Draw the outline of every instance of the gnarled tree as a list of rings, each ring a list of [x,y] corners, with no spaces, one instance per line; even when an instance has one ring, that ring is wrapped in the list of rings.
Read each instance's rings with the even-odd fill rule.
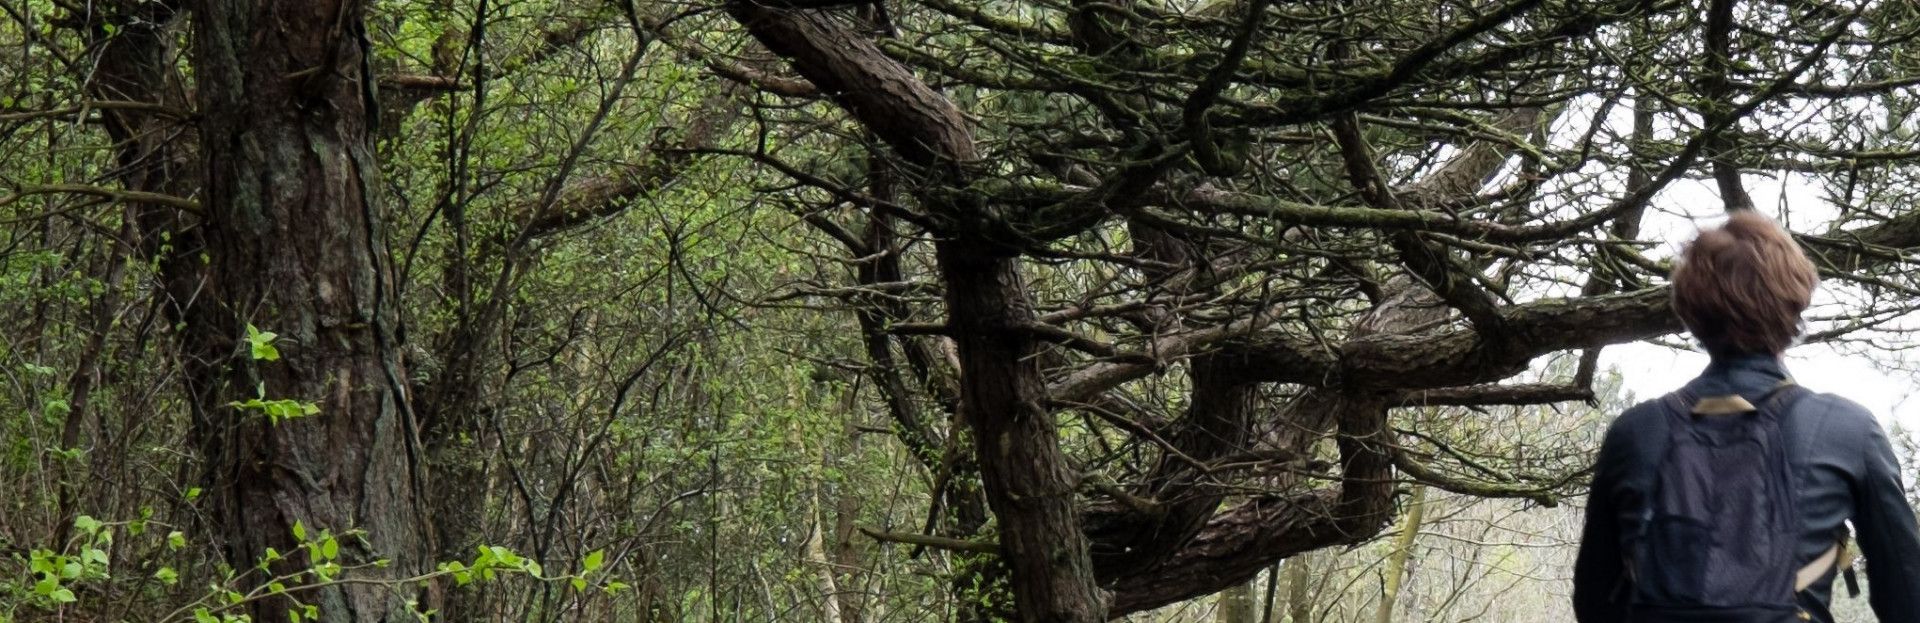
[[[898,223],[933,243],[905,284],[864,283],[881,300],[885,288],[939,288],[945,309],[892,310],[892,344],[869,347],[875,366],[895,368],[889,348],[917,349],[927,339],[953,343],[964,419],[1023,621],[1098,621],[1222,590],[1295,553],[1374,537],[1390,520],[1397,477],[1454,491],[1553,502],[1574,477],[1542,473],[1462,475],[1439,439],[1393,427],[1395,407],[1536,404],[1589,398],[1597,349],[1677,331],[1658,281],[1665,269],[1635,245],[1647,207],[1705,172],[1718,181],[1727,209],[1752,209],[1742,171],[1846,171],[1850,179],[1912,161],[1912,150],[1866,164],[1862,148],[1817,147],[1784,133],[1786,115],[1827,111],[1909,88],[1913,70],[1870,61],[1914,34],[1885,4],[1847,3],[1809,12],[1771,4],[1644,0],[1385,3],[956,3],[928,0],[895,12],[896,37],[866,29],[841,4],[739,0],[726,5],[743,30],[789,61],[794,71],[880,143],[845,147],[890,155],[906,172],[909,201],[866,194],[858,184],[815,175],[764,150],[750,156],[802,184],[797,198],[858,208],[869,222]],[[1908,288],[1886,268],[1920,242],[1915,214],[1860,205],[1858,188],[1832,199],[1848,209],[1824,234],[1802,237],[1842,283]],[[1517,383],[1538,357],[1583,351],[1572,376]],[[1829,135],[1902,141],[1836,115]],[[912,244],[854,254],[854,264],[917,256]],[[1866,65],[1899,75],[1868,87],[1838,82]],[[1842,331],[1867,330],[1909,307],[1873,308]],[[809,221],[837,239],[847,228],[818,212]],[[915,420],[901,419],[901,435],[915,445]]]

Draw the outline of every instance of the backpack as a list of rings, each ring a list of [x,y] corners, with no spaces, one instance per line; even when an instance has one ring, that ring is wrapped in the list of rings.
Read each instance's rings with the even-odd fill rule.
[[[1781,422],[1795,402],[1811,392],[1787,382],[1770,392],[1757,408],[1738,396],[1699,399],[1684,389],[1662,399],[1669,420],[1668,446],[1655,469],[1654,487],[1646,501],[1636,533],[1623,535],[1630,590],[1629,602],[1635,622],[1680,621],[1724,621],[1728,623],[1796,623],[1811,618],[1800,607],[1796,596],[1845,559],[1840,545],[1804,567],[1795,564],[1800,527]]]

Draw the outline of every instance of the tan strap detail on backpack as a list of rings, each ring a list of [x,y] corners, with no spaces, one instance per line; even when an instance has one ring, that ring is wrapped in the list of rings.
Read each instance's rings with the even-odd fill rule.
[[[1734,415],[1752,412],[1756,410],[1755,406],[1743,397],[1736,395],[1728,395],[1703,398],[1694,404],[1690,411],[1695,415],[1710,416]]]
[[[1692,414],[1706,416],[1736,415],[1756,411],[1758,408],[1745,398],[1736,394],[1729,395],[1705,397],[1694,403],[1690,410]],[[1780,381],[1767,393],[1770,399],[1777,394],[1779,390],[1795,385],[1791,378]]]
[[[1803,591],[1812,586],[1843,558],[1844,544],[1837,543],[1831,547],[1799,570],[1795,576],[1794,588],[1795,592]]]
[[[1853,554],[1847,546],[1847,539],[1843,537],[1825,552],[1801,568],[1795,575],[1795,592],[1803,591],[1817,582],[1831,570],[1839,569],[1845,572],[1849,593],[1855,596],[1859,593],[1857,583],[1852,574]]]

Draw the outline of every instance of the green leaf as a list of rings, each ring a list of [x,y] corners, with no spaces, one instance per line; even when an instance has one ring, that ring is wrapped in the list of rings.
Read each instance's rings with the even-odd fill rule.
[[[249,345],[251,357],[256,360],[271,361],[278,360],[280,356],[276,348],[270,344],[277,338],[277,334],[270,332],[264,332],[249,324],[247,328],[247,340]]]
[[[195,610],[193,614],[196,623],[221,623],[218,619],[211,614],[207,609],[203,607]]]
[[[588,582],[582,577],[575,576],[571,580],[571,584],[576,591],[584,592]]]
[[[322,556],[325,560],[333,560],[337,558],[339,547],[337,541],[332,537],[328,537],[322,544],[320,549]]]
[[[84,533],[91,534],[97,533],[103,524],[97,520],[87,515],[81,515],[75,518],[74,523],[76,528]]]
[[[178,580],[178,576],[177,572],[169,567],[162,567],[154,573],[153,577],[162,583],[170,586],[176,584]]]
[[[297,541],[305,542],[307,538],[307,533],[302,521],[296,520],[296,522],[292,528],[292,534]]]
[[[71,603],[77,601],[75,596],[70,589],[64,588],[58,588],[48,595],[51,600],[57,603]]]
[[[595,550],[587,555],[582,562],[583,574],[595,571],[603,565],[605,553],[604,550]]]
[[[167,537],[168,549],[176,551],[185,547],[187,542],[184,533],[180,531],[171,531]]]

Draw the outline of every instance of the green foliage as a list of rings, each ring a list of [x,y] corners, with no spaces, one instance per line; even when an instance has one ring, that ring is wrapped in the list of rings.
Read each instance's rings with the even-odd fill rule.
[[[277,361],[280,356],[278,351],[271,343],[278,338],[277,333],[260,331],[250,323],[246,328],[247,333],[246,340],[249,346],[250,355],[253,359],[263,361]]]
[[[258,397],[241,401],[232,401],[229,405],[242,411],[257,412],[267,417],[270,424],[276,425],[286,421],[320,414],[320,406],[313,402],[290,399],[267,399],[265,383],[256,386]],[[251,358],[257,361],[277,361],[280,357],[278,350],[271,343],[277,339],[277,334],[270,332],[262,332],[249,323],[246,338]]]

